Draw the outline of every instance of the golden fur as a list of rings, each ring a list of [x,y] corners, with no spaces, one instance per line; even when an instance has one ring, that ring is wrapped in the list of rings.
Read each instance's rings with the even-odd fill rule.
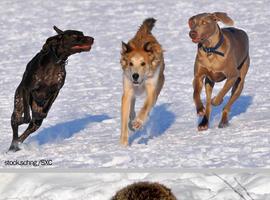
[[[156,20],[152,18],[148,18],[143,23],[134,37],[126,44],[122,41],[121,63],[123,71],[123,90],[121,114],[121,144],[125,146],[128,145],[128,129],[136,130],[141,128],[146,120],[151,109],[154,105],[163,86],[164,82],[164,66],[163,51],[161,46],[152,34],[151,31]],[[146,93],[146,99],[143,106],[137,116],[134,109],[136,96],[143,94]]]

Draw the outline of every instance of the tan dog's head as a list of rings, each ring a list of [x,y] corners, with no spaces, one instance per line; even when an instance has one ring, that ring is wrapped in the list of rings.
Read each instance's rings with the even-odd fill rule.
[[[196,15],[190,18],[188,22],[190,29],[189,35],[193,42],[196,43],[202,43],[218,31],[219,28],[217,22],[220,21],[227,25],[233,25],[233,21],[226,13],[220,12],[215,12],[213,13],[204,13]]]
[[[122,42],[122,47],[121,58],[120,62],[125,75],[134,85],[139,85],[143,83],[147,78],[153,76],[155,71],[157,68],[160,62],[160,57],[158,56],[157,55],[153,45],[151,42],[146,42],[143,46],[143,48],[138,48],[134,46],[136,45],[131,44]]]

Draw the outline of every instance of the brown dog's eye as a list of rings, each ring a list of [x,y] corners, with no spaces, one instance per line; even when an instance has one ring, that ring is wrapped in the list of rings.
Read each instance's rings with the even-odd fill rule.
[[[133,66],[133,63],[131,62],[128,64],[131,66]]]
[[[145,62],[143,62],[142,61],[141,66],[145,66]]]
[[[202,21],[202,25],[206,25],[208,23],[206,21]]]

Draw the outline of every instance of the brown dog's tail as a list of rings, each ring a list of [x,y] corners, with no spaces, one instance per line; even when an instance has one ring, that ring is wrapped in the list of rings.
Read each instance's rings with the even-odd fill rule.
[[[145,34],[151,34],[151,32],[155,24],[156,20],[157,19],[152,18],[148,18],[146,19],[145,19],[143,23],[140,27],[136,35],[137,36]]]

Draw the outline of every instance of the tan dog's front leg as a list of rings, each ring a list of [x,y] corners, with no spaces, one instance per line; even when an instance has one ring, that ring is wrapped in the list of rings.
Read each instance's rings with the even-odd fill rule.
[[[147,96],[143,106],[140,111],[138,115],[135,119],[132,124],[134,129],[140,129],[143,125],[147,118],[151,109],[155,103],[156,99],[156,94],[155,87],[152,85],[146,85],[146,88]]]
[[[219,92],[217,96],[214,97],[211,101],[212,105],[216,106],[220,105],[223,101],[223,99],[226,94],[232,87],[236,81],[238,77],[239,76],[233,76],[235,77],[231,77],[227,79],[223,87],[220,92]]]
[[[128,126],[129,118],[130,114],[131,102],[133,98],[133,92],[130,90],[126,91],[124,91],[124,93],[122,97],[121,117],[121,134],[120,143],[125,146],[129,145],[128,144]]]
[[[201,99],[200,95],[202,90],[203,84],[203,77],[195,76],[193,82],[193,86],[194,90],[193,97],[195,104],[197,112],[198,115],[200,116],[204,116],[205,113],[205,109],[201,100]]]

